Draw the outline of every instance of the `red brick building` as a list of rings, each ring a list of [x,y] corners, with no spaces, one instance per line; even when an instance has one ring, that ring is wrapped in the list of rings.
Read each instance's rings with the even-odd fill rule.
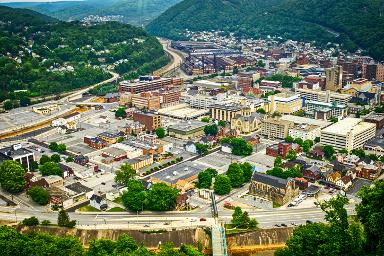
[[[301,149],[299,145],[294,143],[281,142],[278,144],[272,145],[266,148],[266,154],[270,156],[276,157],[279,156],[285,158],[290,150],[292,149],[293,150],[297,153],[301,152]]]
[[[253,73],[249,72],[242,72],[238,74],[238,88],[251,87],[253,86]]]
[[[142,92],[155,91],[161,89],[163,89],[175,87],[183,85],[184,81],[182,78],[157,78],[149,81],[135,82],[124,81],[120,83],[119,88],[119,92],[121,93],[125,92],[129,92],[133,94],[137,94]]]
[[[91,137],[88,136],[84,137],[84,143],[85,143],[90,147],[96,149],[101,149],[108,146],[108,143],[105,141],[96,137]]]
[[[156,95],[160,97],[160,106],[163,108],[173,106],[179,104],[181,94],[179,90],[159,90],[158,92],[154,92],[154,95]]]
[[[153,131],[160,127],[161,127],[161,119],[160,115],[148,112],[149,113],[141,112],[135,112],[133,115],[133,120],[142,124],[144,124],[146,130],[149,131]]]
[[[139,109],[153,110],[157,110],[160,109],[160,100],[161,100],[160,96],[156,96],[156,95],[150,92],[141,92],[143,93],[133,95],[132,98],[132,106],[133,106]]]

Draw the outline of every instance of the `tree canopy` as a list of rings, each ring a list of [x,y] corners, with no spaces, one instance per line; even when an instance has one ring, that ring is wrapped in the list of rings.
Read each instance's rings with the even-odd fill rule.
[[[37,203],[41,205],[47,205],[49,201],[49,192],[43,188],[39,186],[34,186],[28,190],[28,195],[31,196],[32,200]]]
[[[231,180],[225,175],[217,175],[217,177],[215,179],[214,188],[214,192],[219,195],[223,195],[228,194],[231,190]]]
[[[136,170],[133,169],[131,165],[127,164],[122,164],[115,174],[115,181],[120,184],[123,185],[128,186],[129,181],[135,177],[136,175]]]
[[[23,166],[18,163],[14,161],[8,160],[6,160],[0,164],[0,184],[3,189],[11,193],[17,193],[22,192],[24,188],[26,183],[24,177],[26,173],[26,171]]]
[[[40,172],[43,176],[47,176],[54,175],[63,176],[63,172],[59,165],[57,163],[53,162],[47,162],[42,165],[39,166],[39,170]]]

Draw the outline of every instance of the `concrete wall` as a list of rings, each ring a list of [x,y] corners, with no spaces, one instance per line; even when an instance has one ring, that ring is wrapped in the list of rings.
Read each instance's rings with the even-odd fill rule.
[[[181,230],[171,230],[160,233],[146,233],[142,231],[134,230],[98,230],[72,229],[53,227],[27,227],[19,226],[18,230],[23,233],[33,230],[34,231],[45,232],[54,235],[62,236],[67,235],[75,236],[79,238],[83,245],[87,246],[92,239],[111,239],[116,240],[121,234],[127,234],[131,236],[139,243],[144,242],[144,245],[149,248],[157,248],[160,242],[163,244],[171,240],[177,248],[184,244],[191,244],[197,246],[199,240],[204,248],[211,248],[210,234],[210,230],[206,231],[201,228]],[[293,228],[290,227],[286,228],[262,229],[261,230],[239,234],[232,234],[227,236],[227,242],[228,248],[232,255],[253,255],[254,252],[267,251],[272,251],[279,248],[284,247],[286,242],[293,232]]]
[[[116,240],[121,234],[127,234],[133,237],[136,241],[138,243],[144,242],[144,245],[149,248],[157,248],[160,242],[163,244],[171,240],[174,243],[175,247],[179,247],[183,244],[192,244],[196,246],[200,240],[204,248],[205,247],[210,247],[210,242],[209,233],[200,228],[183,230],[172,230],[161,233],[146,233],[142,231],[134,230],[100,230],[72,229],[53,227],[23,227],[19,226],[18,230],[23,233],[30,231],[35,231],[48,233],[53,235],[62,236],[68,235],[78,237],[83,244],[83,245],[87,246],[92,239],[109,239]]]
[[[275,245],[284,244],[293,233],[293,227],[287,227],[289,228],[284,228],[262,229],[257,231],[244,233],[240,234],[235,234],[227,235],[227,244],[229,248],[233,247],[256,246],[271,246]]]

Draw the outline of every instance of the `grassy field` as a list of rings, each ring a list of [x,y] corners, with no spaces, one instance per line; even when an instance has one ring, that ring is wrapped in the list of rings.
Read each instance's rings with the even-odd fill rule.
[[[79,211],[84,212],[99,212],[101,211],[97,209],[90,205],[85,205],[87,206],[84,206],[78,209]]]
[[[106,211],[109,212],[126,212],[126,210],[120,207],[114,207],[108,210]]]

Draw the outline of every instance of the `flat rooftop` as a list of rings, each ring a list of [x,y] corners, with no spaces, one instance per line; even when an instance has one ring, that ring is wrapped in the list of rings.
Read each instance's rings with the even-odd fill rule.
[[[292,122],[296,124],[305,124],[319,126],[322,128],[326,127],[332,124],[332,123],[327,121],[314,119],[310,118],[297,116],[291,115],[284,115],[279,119]]]
[[[189,119],[200,117],[210,112],[208,111],[210,110],[190,108],[188,104],[177,104],[179,105],[169,107],[158,110],[158,113],[161,115],[167,116],[180,119],[189,118],[191,118]]]
[[[152,177],[172,184],[176,184],[178,180],[184,180],[189,178],[193,176],[197,176],[199,173],[208,168],[204,165],[200,164],[188,161],[171,167],[163,171],[159,172],[152,176]]]
[[[191,120],[192,121],[182,121],[179,123],[169,126],[169,129],[181,131],[187,132],[193,130],[201,128],[203,128],[208,124],[203,122]]]
[[[372,123],[364,122],[362,119],[358,118],[352,118],[348,117],[334,124],[329,126],[322,130],[322,132],[340,135],[346,135],[349,133],[353,133],[355,134],[373,127],[375,130],[376,126],[376,125]]]

